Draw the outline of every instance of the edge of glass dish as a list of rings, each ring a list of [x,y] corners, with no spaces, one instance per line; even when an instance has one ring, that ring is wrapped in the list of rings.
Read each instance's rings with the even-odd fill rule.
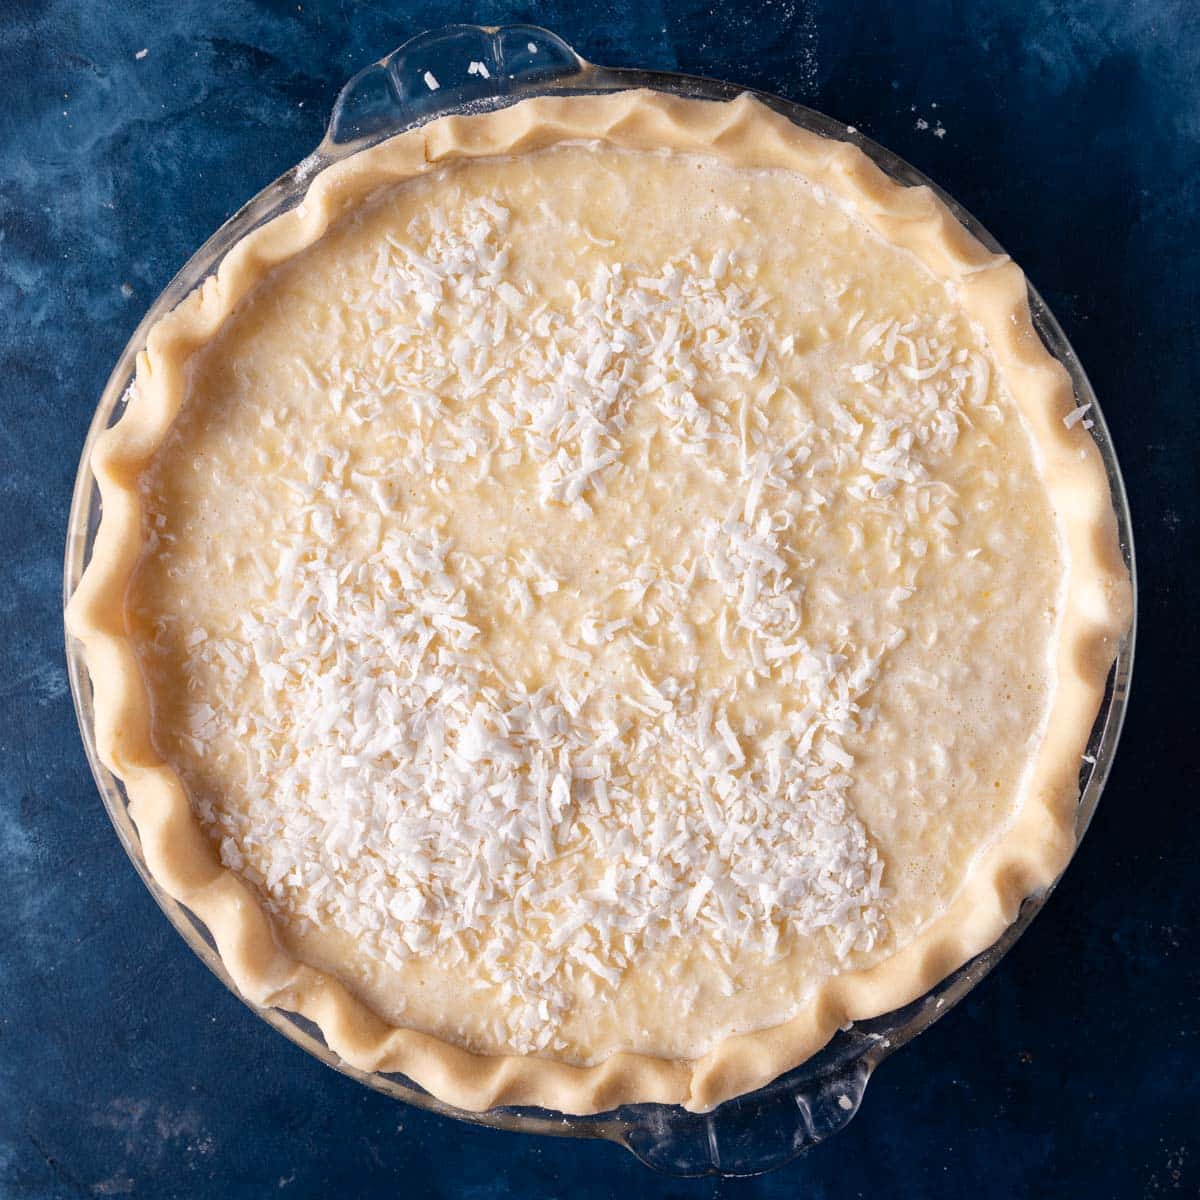
[[[692,98],[727,99],[748,90],[731,83],[677,74],[597,67],[583,60],[554,33],[528,24],[493,28],[458,24],[424,33],[353,77],[338,96],[325,137],[314,153],[268,186],[231,217],[191,258],[146,313],[117,362],[89,428],[72,497],[64,566],[64,606],[78,584],[91,552],[99,519],[99,495],[88,464],[97,437],[120,416],[139,352],[152,325],[215,269],[229,248],[253,228],[296,205],[316,172],[379,141],[443,115],[502,107],[529,97],[646,88]],[[282,1010],[247,1005],[275,1029],[332,1068],[368,1086],[421,1108],[475,1124],[523,1132],[612,1140],[655,1169],[679,1176],[755,1174],[782,1165],[845,1126],[857,1112],[869,1077],[879,1063],[950,1010],[995,967],[1044,904],[1053,887],[1025,900],[1017,919],[994,945],[903,1009],[845,1028],[816,1056],[761,1089],[701,1114],[657,1104],[629,1105],[601,1115],[577,1117],[535,1109],[502,1108],[474,1114],[445,1105],[403,1076],[359,1071],[336,1058],[311,1022]],[[188,945],[240,1000],[204,924],[158,885],[146,867],[121,783],[102,765],[95,750],[93,700],[80,645],[67,634],[68,681],[92,774],[119,839],[149,891]],[[1135,641],[1136,616],[1121,640],[1081,769],[1076,843],[1088,828],[1107,779],[1125,716]],[[1087,376],[1054,316],[1031,285],[1030,300],[1034,323],[1049,350],[1069,370],[1078,403],[1092,405],[1093,431],[1108,474],[1123,555],[1136,584],[1132,530],[1125,489],[1106,423]],[[995,252],[1004,251],[976,219],[911,165],[839,121],[770,94],[752,93],[803,128],[860,146],[886,173],[904,184],[930,187],[974,236]]]

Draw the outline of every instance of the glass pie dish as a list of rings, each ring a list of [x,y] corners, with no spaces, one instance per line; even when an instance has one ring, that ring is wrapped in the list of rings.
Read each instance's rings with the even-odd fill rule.
[[[599,68],[586,63],[555,35],[529,25],[491,29],[457,25],[420,36],[351,79],[338,97],[325,138],[315,152],[258,195],[209,239],[152,306],[120,358],[101,399],[87,439],[72,502],[63,593],[72,596],[91,552],[99,519],[99,498],[88,463],[97,436],[119,416],[133,376],[134,360],[153,324],[214,271],[228,250],[253,229],[299,203],[315,173],[406,129],[449,113],[495,109],[532,96],[614,92],[641,87],[695,99],[727,100],[746,90],[731,84],[676,75]],[[904,1009],[847,1027],[817,1055],[769,1085],[701,1115],[663,1104],[630,1105],[605,1114],[577,1118],[535,1109],[501,1109],[471,1114],[443,1104],[400,1075],[353,1070],[334,1055],[311,1023],[281,1010],[257,1010],[269,1023],[330,1066],[398,1099],[473,1123],[516,1130],[617,1141],[654,1168],[678,1174],[747,1174],[776,1167],[846,1125],[858,1109],[871,1072],[885,1057],[936,1020],[992,969],[1044,903],[1045,892],[1025,902],[1018,918],[995,945]],[[127,806],[125,790],[97,758],[92,700],[80,647],[69,639],[67,650],[71,685],[85,747],[105,804],[126,850],[159,904],[196,953],[234,990],[203,922],[166,894],[149,874]],[[1081,837],[1098,802],[1122,725],[1132,662],[1133,630],[1122,639],[1081,769],[1076,832]],[[1122,551],[1132,575],[1133,555],[1128,509],[1115,457],[1088,381],[1051,313],[1031,290],[1033,320],[1047,346],[1071,374],[1078,402],[1092,406],[1095,436],[1106,467]],[[856,144],[893,178],[906,185],[932,185],[912,168],[837,121],[762,94],[759,99],[809,131]],[[953,201],[941,196],[958,219],[989,249],[999,252],[996,242]]]

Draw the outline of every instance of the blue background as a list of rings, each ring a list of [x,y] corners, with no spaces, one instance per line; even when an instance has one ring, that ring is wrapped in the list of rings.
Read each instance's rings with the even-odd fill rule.
[[[979,0],[912,5],[826,0],[455,3],[432,0],[122,3],[109,0],[0,2],[0,712],[0,1196],[423,1195],[452,1197],[563,1196],[959,1197],[1200,1195],[1197,751],[1195,582],[1198,574],[1197,313],[1200,308],[1200,16],[1193,2]],[[1139,666],[1123,750],[1093,828],[1065,880],[1019,946],[969,1000],[877,1071],[858,1119],[838,1138],[778,1173],[749,1182],[659,1180],[619,1149],[477,1130],[406,1108],[330,1072],[260,1023],[195,960],[159,912],[123,856],[94,790],[74,726],[61,651],[60,564],[69,493],[85,428],[111,366],[145,308],[194,249],[232,210],[314,146],[338,88],[349,75],[420,30],[453,20],[536,21],[554,28],[594,61],[714,74],[780,93],[848,121],[918,165],[979,216],[1028,271],[1064,324],[1102,396],[1131,490],[1143,576]]]

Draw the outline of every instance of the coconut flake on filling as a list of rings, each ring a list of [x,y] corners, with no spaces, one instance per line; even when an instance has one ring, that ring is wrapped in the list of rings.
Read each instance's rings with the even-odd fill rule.
[[[803,938],[827,938],[840,961],[888,937],[885,867],[848,798],[856,766],[845,742],[871,722],[870,691],[886,658],[907,636],[899,619],[925,556],[951,553],[954,494],[931,478],[929,464],[953,451],[961,423],[988,400],[989,367],[981,355],[957,348],[952,318],[918,315],[904,322],[852,317],[839,346],[847,365],[834,414],[781,446],[763,434],[762,410],[780,393],[780,362],[796,350],[736,253],[643,265],[610,261],[551,301],[527,293],[510,271],[509,211],[487,198],[428,211],[377,249],[361,356],[297,364],[351,428],[368,425],[384,406],[406,406],[412,421],[387,474],[362,473],[343,451],[307,451],[290,475],[286,530],[255,553],[272,594],[225,631],[195,628],[184,637],[189,673],[220,680],[216,691],[188,705],[186,739],[199,760],[223,727],[237,731],[245,793],[237,805],[203,793],[193,799],[227,866],[253,883],[280,919],[342,931],[366,955],[391,966],[436,953],[445,965],[472,958],[499,999],[504,1042],[519,1053],[555,1048],[574,995],[617,988],[635,955],[699,936],[727,965],[742,951],[776,957]],[[488,585],[518,623],[532,619],[562,586],[531,547],[481,560],[458,549],[437,517],[406,506],[398,484],[413,478],[442,496],[499,468],[532,470],[537,503],[587,524],[621,472],[642,469],[627,444],[633,411],[650,403],[662,437],[735,497],[724,517],[701,520],[673,562],[645,562],[609,585],[625,606],[615,618],[600,604],[557,637],[558,676],[532,692],[490,664],[469,597]],[[876,645],[813,643],[806,637],[804,559],[784,533],[835,508],[874,514],[892,551],[887,603],[897,622]],[[680,669],[655,676],[639,665],[628,688],[614,686],[596,664],[669,642]],[[755,686],[786,689],[786,713],[768,729],[739,711],[738,697]],[[715,631],[722,671],[700,682],[699,626]],[[346,540],[348,528],[375,530],[376,538]],[[713,380],[742,402],[714,400]]]

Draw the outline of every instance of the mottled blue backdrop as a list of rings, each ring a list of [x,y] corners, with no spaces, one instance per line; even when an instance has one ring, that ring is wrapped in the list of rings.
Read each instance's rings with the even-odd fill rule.
[[[119,0],[0,0],[0,698],[0,1196],[549,1196],[1078,1197],[1200,1196],[1197,785],[1198,363],[1200,147],[1200,15],[1193,0],[959,0],[910,4],[876,0],[654,0],[504,4],[426,0],[124,3]],[[859,1116],[842,1136],[777,1174],[746,1182],[659,1180],[618,1149],[484,1132],[403,1107],[327,1070],[258,1021],[189,954],[126,862],[95,793],[74,726],[61,649],[60,564],[70,488],[85,428],[110,367],[145,308],[199,243],[243,201],[313,147],[341,81],[416,32],[453,20],[538,22],[556,29],[593,61],[709,73],[780,93],[850,122],[918,165],[979,215],[1024,266],[1062,320],[1102,396],[1131,490],[1143,575],[1140,659],[1123,751],[1091,832],[1068,876],[1021,944],[967,1002],[877,1072]]]

